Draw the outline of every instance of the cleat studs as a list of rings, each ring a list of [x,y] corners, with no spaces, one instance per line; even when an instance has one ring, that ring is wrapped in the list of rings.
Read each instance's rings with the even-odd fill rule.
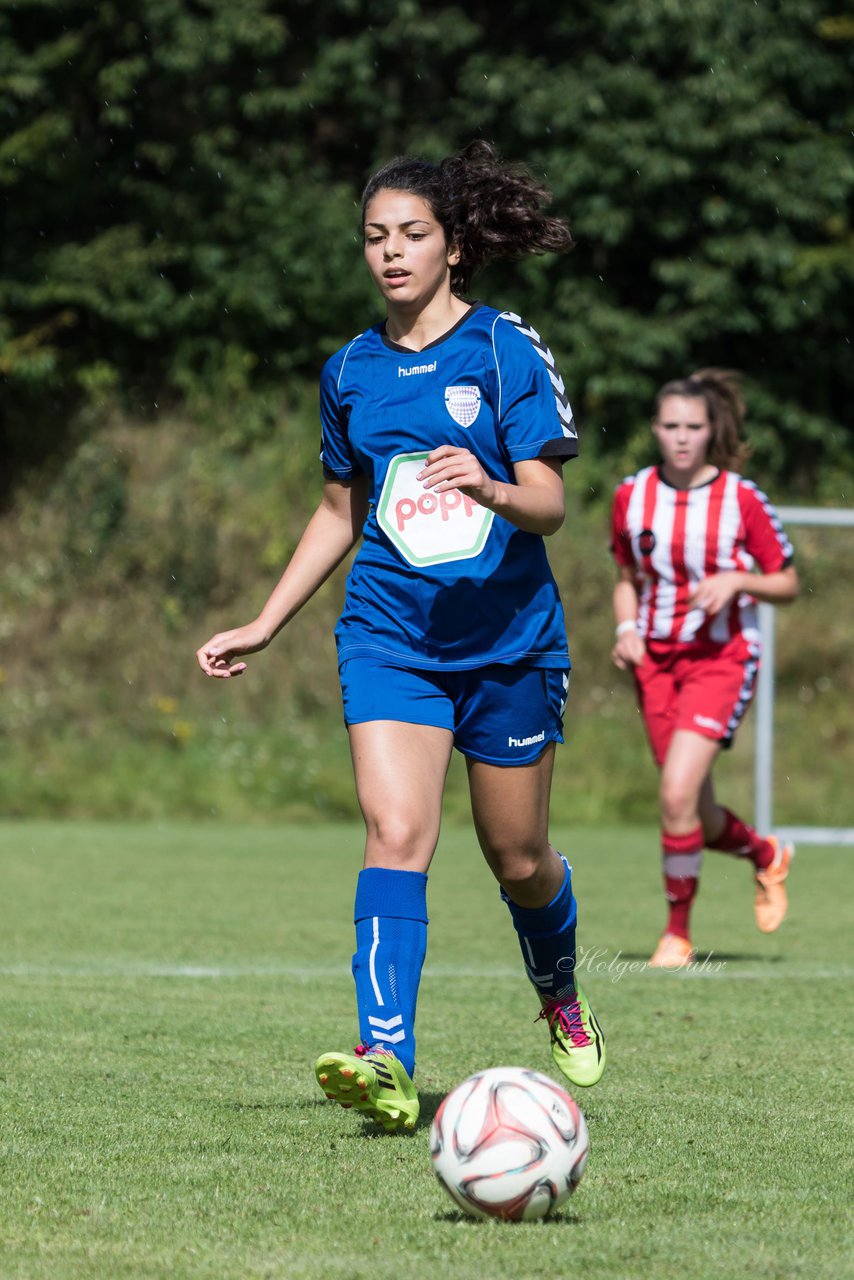
[[[327,1092],[325,1095],[328,1099],[332,1100],[336,1100],[336,1094]]]
[[[352,1068],[346,1067],[342,1067],[339,1074],[345,1079],[349,1079],[355,1074]]]
[[[324,1072],[317,1077],[321,1085],[325,1085],[328,1080],[328,1074]]]
[[[366,1089],[368,1084],[367,1080],[364,1076],[360,1076],[356,1081],[357,1086],[362,1089]]]
[[[368,1101],[369,1096],[367,1093],[364,1093],[360,1094],[360,1101]]]
[[[352,1105],[351,1103],[347,1102],[342,1102],[341,1105],[343,1109],[351,1109]]]

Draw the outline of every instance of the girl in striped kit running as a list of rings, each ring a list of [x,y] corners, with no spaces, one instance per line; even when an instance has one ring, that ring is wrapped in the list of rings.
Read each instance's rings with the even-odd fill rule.
[[[761,655],[755,601],[783,604],[794,600],[799,589],[791,545],[767,496],[737,472],[747,450],[740,440],[744,411],[737,374],[719,369],[704,369],[663,386],[655,399],[652,428],[662,461],[624,480],[615,491],[612,515],[612,548],[619,574],[614,594],[616,638],[611,657],[618,667],[633,672],[639,706],[659,772],[664,885],[668,906],[667,925],[648,964],[655,968],[678,968],[694,960],[689,915],[697,891],[703,847],[748,859],[754,867],[756,924],[765,933],[778,929],[788,909],[785,883],[794,849],[763,835],[717,802],[711,777],[718,751],[729,746],[753,695]]]

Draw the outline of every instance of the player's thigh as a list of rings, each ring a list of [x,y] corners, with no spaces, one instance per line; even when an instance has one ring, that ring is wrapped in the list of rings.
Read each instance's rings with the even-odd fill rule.
[[[676,729],[672,734],[661,769],[660,791],[663,805],[675,809],[690,807],[693,814],[698,811],[703,790],[721,748],[721,741],[687,729]]]
[[[677,684],[672,662],[672,655],[666,654],[658,655],[648,650],[643,660],[633,671],[637,701],[653,756],[657,765],[661,767],[665,758],[671,738],[676,727]]]
[[[358,800],[366,825],[365,866],[397,866],[403,869],[427,871],[439,837],[443,791],[454,737],[449,729],[398,721],[370,721],[351,725],[348,730]]]

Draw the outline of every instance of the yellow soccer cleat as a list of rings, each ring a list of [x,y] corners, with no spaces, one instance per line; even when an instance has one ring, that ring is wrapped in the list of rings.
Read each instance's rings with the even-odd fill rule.
[[[353,1108],[373,1119],[388,1132],[414,1130],[419,1114],[419,1102],[414,1084],[403,1066],[391,1051],[375,1047],[358,1046],[352,1054],[328,1053],[321,1056],[316,1063],[315,1072],[319,1085],[330,1100],[336,1101],[345,1109]]]
[[[581,989],[576,983],[575,990],[556,998],[545,998],[538,1019],[547,1020],[551,1036],[553,1061],[560,1071],[572,1084],[582,1087],[589,1087],[601,1080],[606,1064],[606,1051],[604,1034]]]

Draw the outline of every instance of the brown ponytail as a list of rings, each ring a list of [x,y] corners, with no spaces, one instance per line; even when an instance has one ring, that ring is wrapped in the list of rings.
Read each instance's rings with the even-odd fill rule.
[[[399,157],[380,169],[368,182],[362,196],[362,226],[369,201],[381,190],[402,190],[423,198],[444,230],[447,243],[460,249],[460,262],[451,268],[451,289],[458,297],[468,292],[475,270],[497,259],[518,259],[529,254],[564,253],[574,246],[567,221],[545,212],[552,194],[522,168],[504,163],[490,143],[476,139],[460,152],[436,164],[415,158]]]

